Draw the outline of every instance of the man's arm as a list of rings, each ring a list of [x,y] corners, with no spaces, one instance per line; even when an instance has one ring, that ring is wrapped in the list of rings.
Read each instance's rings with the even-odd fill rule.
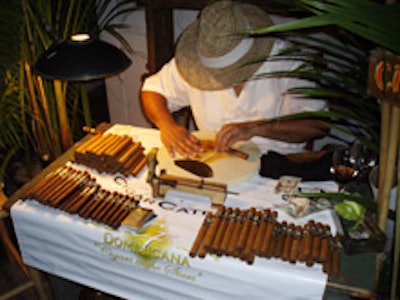
[[[195,156],[196,155],[203,150],[198,139],[185,128],[177,124],[167,107],[167,101],[165,97],[158,93],[147,91],[141,91],[141,101],[144,112],[151,122],[160,129],[161,139],[167,150],[172,157],[177,153],[185,157]]]
[[[224,152],[229,147],[236,142],[250,139],[256,136],[278,140],[291,143],[296,143],[307,142],[314,139],[326,136],[329,132],[329,128],[326,123],[320,120],[312,119],[292,119],[288,120],[260,121],[233,123],[224,125],[217,134],[217,149]]]

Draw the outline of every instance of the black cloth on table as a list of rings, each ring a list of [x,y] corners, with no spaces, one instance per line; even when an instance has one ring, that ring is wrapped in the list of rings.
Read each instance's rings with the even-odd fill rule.
[[[267,177],[274,179],[278,179],[282,176],[294,176],[301,177],[303,181],[318,181],[333,180],[333,176],[330,171],[330,167],[332,166],[332,152],[328,152],[321,157],[311,161],[299,163],[289,159],[284,155],[274,151],[270,151],[260,157],[261,163],[259,172],[260,176]]]

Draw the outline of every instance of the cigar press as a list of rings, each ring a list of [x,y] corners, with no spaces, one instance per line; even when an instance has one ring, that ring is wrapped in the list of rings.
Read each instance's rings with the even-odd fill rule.
[[[152,148],[147,155],[147,165],[148,167],[147,182],[151,185],[154,197],[164,197],[170,189],[173,189],[194,194],[199,194],[210,198],[211,204],[214,206],[224,205],[226,194],[228,193],[226,184],[214,182],[206,181],[202,178],[198,180],[167,174],[165,170],[161,170],[159,175],[156,174],[157,172],[156,168],[158,163],[157,156],[158,148]]]

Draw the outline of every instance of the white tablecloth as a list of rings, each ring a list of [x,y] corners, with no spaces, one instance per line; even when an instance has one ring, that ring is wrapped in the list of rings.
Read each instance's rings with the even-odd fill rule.
[[[40,204],[33,200],[19,201],[12,206],[11,214],[22,255],[25,264],[50,273],[78,282],[126,299],[321,299],[324,292],[327,277],[319,263],[309,268],[302,263],[291,264],[275,258],[269,259],[257,257],[252,265],[233,257],[207,255],[203,258],[191,258],[188,253],[204,218],[204,212],[212,210],[209,200],[203,197],[177,192],[169,193],[167,197],[162,199],[153,199],[150,187],[145,181],[146,167],[137,177],[101,174],[90,169],[91,174],[104,189],[135,195],[141,198],[141,206],[151,208],[158,216],[139,232],[123,227],[116,230]],[[248,181],[234,188],[238,195],[228,194],[225,205],[229,207],[250,208],[274,208],[274,204],[282,202],[281,197],[273,192],[276,181],[261,177],[256,174]],[[147,150],[160,145],[158,130],[139,128],[130,126],[116,125],[110,131],[121,134],[129,134],[136,140],[140,140]],[[330,225],[334,235],[336,231],[332,211],[326,210],[301,219],[294,219],[280,210],[278,220],[286,220],[302,225],[310,218]],[[327,190],[336,188],[333,182],[301,183],[306,186],[317,186]],[[76,168],[85,170],[84,166],[70,164]]]

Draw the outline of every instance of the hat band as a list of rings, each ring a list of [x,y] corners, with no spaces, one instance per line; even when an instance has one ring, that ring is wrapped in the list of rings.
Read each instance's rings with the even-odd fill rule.
[[[223,68],[231,65],[235,63],[241,59],[245,55],[246,55],[251,48],[253,44],[254,40],[253,38],[244,38],[234,49],[227,53],[221,56],[217,57],[207,57],[203,55],[197,47],[196,48],[198,56],[200,61],[205,67],[212,68]]]

